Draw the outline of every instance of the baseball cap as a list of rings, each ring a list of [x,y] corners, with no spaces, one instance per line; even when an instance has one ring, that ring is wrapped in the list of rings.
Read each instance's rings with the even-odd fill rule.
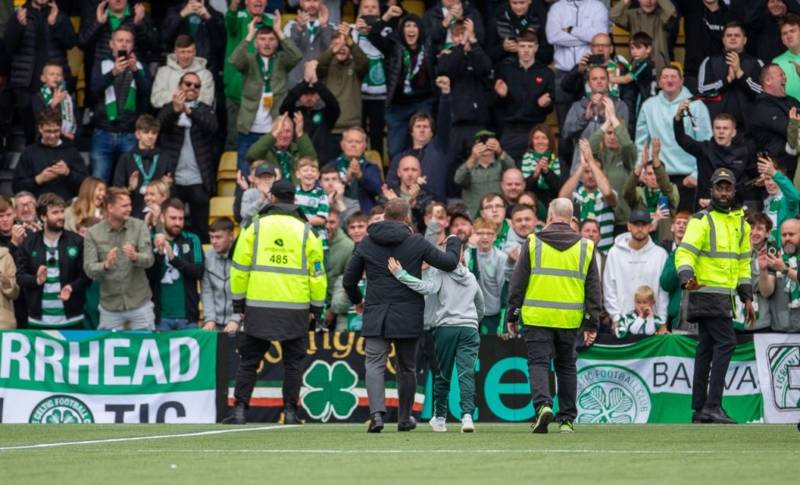
[[[295,188],[292,183],[286,180],[279,180],[274,182],[271,188],[270,193],[277,199],[281,201],[293,201],[295,194]]]
[[[277,173],[276,169],[273,165],[269,164],[262,164],[255,169],[254,175],[257,177],[264,175],[270,175],[277,178]]]
[[[630,211],[629,223],[651,223],[652,221],[649,211],[645,209],[637,208]]]
[[[721,181],[726,181],[734,185],[736,184],[736,180],[734,175],[732,171],[726,168],[718,168],[713,174],[711,178],[711,183],[715,184]]]

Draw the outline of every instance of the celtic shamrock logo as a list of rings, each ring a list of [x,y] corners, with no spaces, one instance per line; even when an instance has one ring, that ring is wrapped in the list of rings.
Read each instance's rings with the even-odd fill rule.
[[[77,423],[81,422],[75,414],[71,411],[67,409],[63,410],[55,409],[45,418],[45,422],[49,424],[70,424]]]
[[[579,421],[587,423],[601,423],[628,424],[632,422],[632,417],[630,413],[634,408],[634,400],[620,387],[610,387],[608,394],[602,385],[595,385],[582,394],[579,399],[579,404],[583,411],[580,417]]]
[[[59,424],[90,423],[94,422],[93,415],[85,403],[71,396],[65,395],[54,395],[43,400],[36,405],[29,419],[29,423],[50,424]]]
[[[303,377],[304,388],[301,397],[302,405],[310,417],[326,423],[332,415],[339,420],[347,419],[351,415],[358,405],[358,398],[354,391],[358,381],[358,376],[346,362],[338,361],[332,364],[321,360],[316,360],[305,373]]]

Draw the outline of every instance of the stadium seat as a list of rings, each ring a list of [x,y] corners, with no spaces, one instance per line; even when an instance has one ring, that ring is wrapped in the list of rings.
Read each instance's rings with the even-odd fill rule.
[[[217,176],[217,180],[236,180],[237,160],[237,152],[233,151],[225,151],[220,160]]]
[[[402,6],[407,12],[415,14],[422,18],[425,12],[425,2],[420,0],[406,0],[402,2]]]
[[[217,196],[234,196],[236,188],[236,183],[237,182],[225,179],[221,179],[223,180],[218,180],[217,185]]]
[[[219,196],[210,198],[209,218],[210,222],[219,217],[228,217],[233,219],[233,206],[235,197],[231,196]]]

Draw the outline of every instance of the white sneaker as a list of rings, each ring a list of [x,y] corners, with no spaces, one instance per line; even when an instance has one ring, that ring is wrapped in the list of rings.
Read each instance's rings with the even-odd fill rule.
[[[446,425],[446,419],[443,417],[434,417],[428,422],[432,428],[434,432],[447,432]]]
[[[471,414],[464,414],[461,421],[461,433],[471,433],[475,431],[475,428]]]

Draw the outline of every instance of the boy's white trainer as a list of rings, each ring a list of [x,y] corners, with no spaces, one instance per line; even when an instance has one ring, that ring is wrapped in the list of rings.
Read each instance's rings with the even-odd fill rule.
[[[434,417],[428,422],[432,428],[434,432],[447,432],[446,425],[446,419],[443,417]]]
[[[464,414],[461,421],[461,433],[471,433],[475,431],[475,428],[471,414]]]

